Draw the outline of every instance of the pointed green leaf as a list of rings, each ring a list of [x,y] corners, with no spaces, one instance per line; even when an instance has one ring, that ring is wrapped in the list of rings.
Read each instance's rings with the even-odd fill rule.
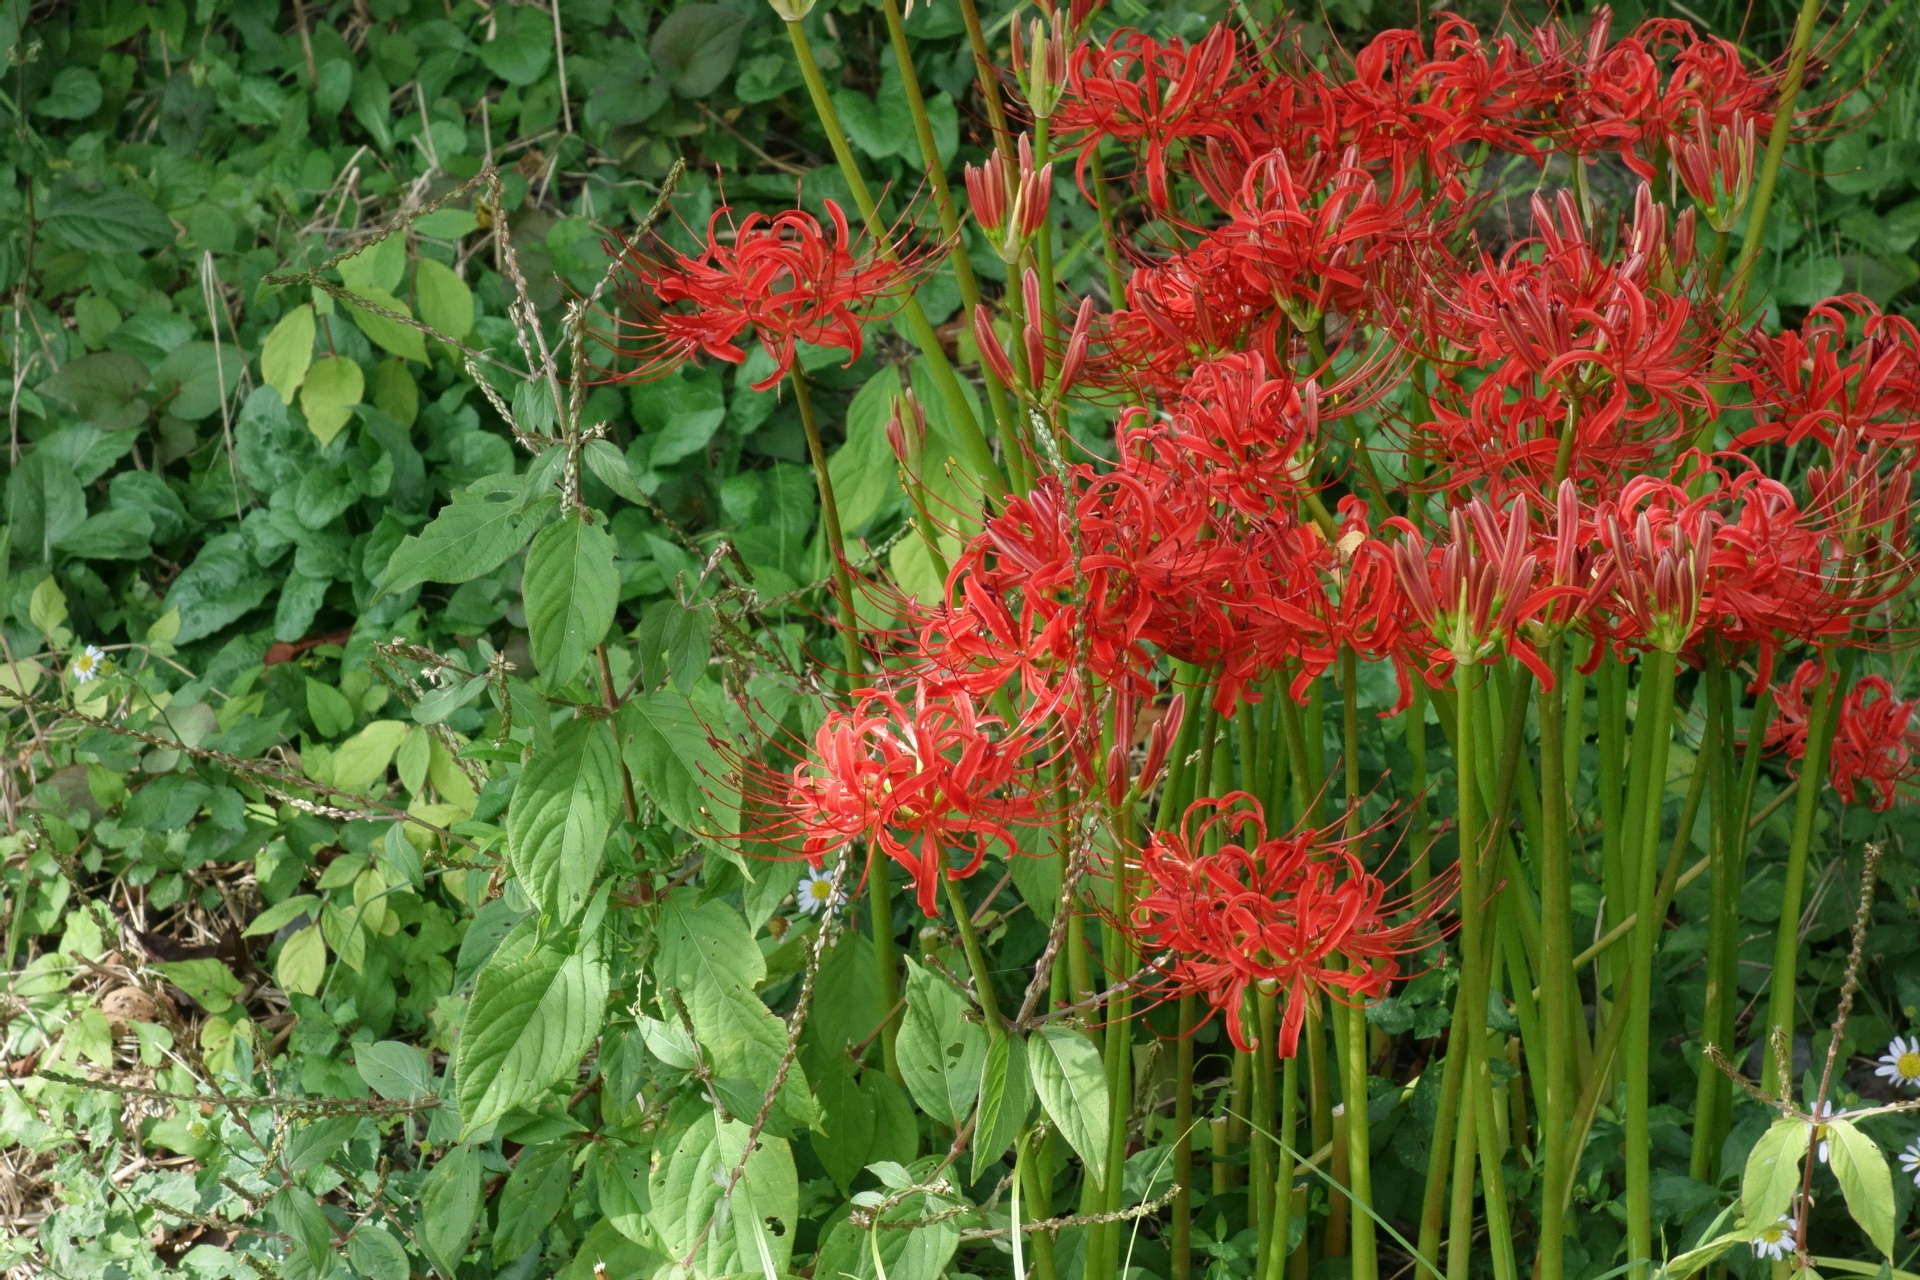
[[[1096,1184],[1105,1184],[1110,1127],[1108,1088],[1099,1053],[1085,1037],[1067,1027],[1047,1024],[1029,1041],[1028,1063],[1034,1088],[1049,1118],[1078,1155]]]
[[[261,359],[262,379],[278,393],[283,404],[290,406],[312,363],[315,322],[312,304],[303,304],[286,314],[269,333],[262,346]]]
[[[350,418],[352,405],[360,403],[364,390],[364,374],[356,362],[344,356],[333,356],[312,362],[299,393],[302,410],[306,417],[309,429],[323,448],[331,443]]]
[[[968,1019],[965,1000],[947,981],[909,960],[905,1013],[897,1041],[899,1067],[909,1092],[926,1113],[949,1128],[959,1128],[973,1111],[981,1085],[982,1066],[987,1053],[986,1034],[978,1024]]]
[[[1882,1255],[1891,1258],[1896,1230],[1896,1211],[1890,1171],[1884,1155],[1876,1143],[1848,1121],[1836,1118],[1827,1124],[1830,1165],[1841,1188],[1851,1215]]]
[[[452,269],[435,260],[421,257],[416,263],[415,292],[420,319],[443,336],[456,340],[464,338],[473,327],[473,301],[470,289]]]
[[[479,975],[455,1055],[456,1098],[468,1132],[485,1125],[515,1106],[530,1102],[573,1070],[599,1033],[607,996],[609,978],[604,964],[550,944],[513,963],[487,966]]]
[[[535,537],[529,549],[523,584],[528,628],[534,662],[551,688],[566,684],[604,637],[612,621],[620,589],[613,539],[604,528],[570,516],[552,524]]]
[[[738,832],[738,797],[729,780],[730,769],[689,698],[667,689],[630,700],[621,710],[619,721],[623,756],[638,786],[677,827],[710,836],[723,837]]]
[[[1791,1119],[1782,1119],[1775,1122],[1758,1140],[1749,1155],[1742,1179],[1743,1216],[1750,1225],[1765,1226],[1774,1223],[1786,1213],[1801,1184],[1803,1161],[1809,1146],[1810,1128],[1805,1122]]]
[[[523,887],[543,911],[563,922],[573,919],[592,889],[621,793],[618,751],[610,728],[600,719],[577,719],[561,728],[551,748],[537,752],[519,778],[507,813],[508,855]]]

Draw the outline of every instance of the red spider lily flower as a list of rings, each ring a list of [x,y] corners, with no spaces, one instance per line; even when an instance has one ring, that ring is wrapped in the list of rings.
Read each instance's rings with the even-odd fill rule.
[[[1866,298],[1848,294],[1812,306],[1800,328],[1769,337],[1757,324],[1747,335],[1746,346],[1751,355],[1738,370],[1752,397],[1756,426],[1735,441],[1736,449],[1780,439],[1792,444],[1809,437],[1830,446],[1846,431],[1864,440],[1909,447],[1920,443],[1920,330],[1906,317],[1884,315]],[[1857,323],[1860,339],[1850,340],[1849,329]]]
[[[1725,235],[1735,225],[1750,196],[1754,179],[1757,148],[1753,119],[1737,115],[1732,122],[1711,135],[1705,114],[1696,117],[1694,132],[1678,142],[1673,151],[1673,166],[1710,226],[1717,232]]]
[[[1139,450],[1150,451],[1156,466],[1206,487],[1224,504],[1244,516],[1260,519],[1280,507],[1291,508],[1308,479],[1320,428],[1320,396],[1316,381],[1297,383],[1289,376],[1269,377],[1267,361],[1256,353],[1242,352],[1199,364],[1181,389],[1165,423],[1144,427],[1145,410],[1126,414],[1116,432],[1124,457],[1141,456]]]
[[[997,847],[1005,858],[1018,855],[1015,827],[1045,821],[1028,759],[1039,744],[996,716],[980,713],[966,695],[931,696],[922,688],[909,708],[884,691],[867,691],[850,710],[830,712],[815,737],[813,757],[794,768],[787,802],[794,830],[802,837],[801,852],[818,869],[825,855],[860,837],[908,870],[920,909],[929,917],[939,914],[939,878],[963,879],[977,871],[987,853]],[[966,860],[953,866],[954,852]]]
[[[964,175],[971,212],[1006,264],[1017,264],[1026,245],[1046,222],[1049,209],[1053,169],[1052,162],[1035,168],[1030,135],[1022,134],[1018,146],[1018,176],[1012,187],[1010,199],[1007,169],[994,157],[978,166],[966,164]]]
[[[1701,628],[1710,554],[1723,517],[1700,499],[1690,500],[1682,487],[1656,477],[1639,477],[1625,486],[1618,501],[1606,505],[1600,520],[1601,539],[1613,562],[1613,588],[1608,598],[1615,612],[1614,635],[1617,646],[1636,641],[1675,654],[1692,644]]]
[[[742,342],[757,339],[774,358],[775,369],[754,388],[768,390],[790,371],[798,342],[844,349],[852,363],[863,351],[862,324],[874,317],[874,304],[897,295],[912,279],[917,264],[857,246],[840,206],[828,200],[828,228],[803,210],[788,210],[772,217],[754,212],[722,234],[731,211],[723,206],[710,220],[704,245],[691,255],[674,252],[658,241],[648,249],[624,243],[617,296],[636,319],[619,318],[603,339],[618,357],[639,361],[638,367],[611,375],[615,381],[649,380],[700,354],[738,365],[748,358]]]
[[[1858,801],[1864,785],[1874,811],[1886,811],[1897,801],[1899,788],[1913,779],[1920,762],[1914,717],[1920,700],[1899,700],[1891,683],[1880,675],[1871,675],[1860,678],[1841,701],[1829,754],[1828,780],[1850,804]],[[1775,691],[1776,713],[1768,728],[1766,744],[1769,750],[1782,750],[1791,760],[1802,760],[1806,749],[1813,689],[1829,676],[1821,662],[1809,660],[1801,664],[1787,684]]]
[[[1553,674],[1521,633],[1521,626],[1557,600],[1582,594],[1571,585],[1535,585],[1538,556],[1530,550],[1528,503],[1522,496],[1505,517],[1481,497],[1450,513],[1449,540],[1431,548],[1417,529],[1402,517],[1388,522],[1404,536],[1393,548],[1394,563],[1411,612],[1424,624],[1439,647],[1429,653],[1428,680],[1442,680],[1455,664],[1486,663],[1504,650],[1524,662],[1546,688],[1552,688]]]
[[[1157,209],[1167,210],[1170,199],[1168,164],[1180,147],[1208,139],[1237,136],[1272,89],[1258,68],[1240,56],[1239,37],[1230,25],[1220,24],[1192,46],[1176,38],[1163,43],[1135,29],[1116,32],[1106,45],[1084,44],[1070,55],[1066,92],[1054,113],[1054,129],[1078,155],[1076,173],[1083,190],[1093,151],[1105,137],[1135,150],[1140,156],[1148,201]]]
[[[1279,1058],[1293,1057],[1309,1002],[1322,993],[1344,1001],[1362,1001],[1382,995],[1398,973],[1398,958],[1429,940],[1428,923],[1444,896],[1440,880],[1417,901],[1388,902],[1384,882],[1367,872],[1337,826],[1268,838],[1259,803],[1243,791],[1220,798],[1204,798],[1189,808],[1178,831],[1155,834],[1139,858],[1145,885],[1126,924],[1146,949],[1172,952],[1171,984],[1198,994],[1224,1015],[1231,1040],[1244,1052],[1255,1048],[1242,1014],[1250,988],[1283,995],[1285,1004],[1275,1047]],[[1397,924],[1390,918],[1403,910],[1411,913]]]

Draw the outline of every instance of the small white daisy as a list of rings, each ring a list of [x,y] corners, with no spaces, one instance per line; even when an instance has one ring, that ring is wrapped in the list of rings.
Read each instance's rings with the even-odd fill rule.
[[[99,676],[106,661],[104,652],[95,645],[89,644],[73,659],[71,674],[76,683],[88,683]]]
[[[825,871],[810,871],[801,881],[796,890],[797,905],[803,913],[814,914],[839,904],[841,896],[835,888],[832,875]]]
[[[1876,1075],[1908,1088],[1920,1088],[1920,1036],[1894,1038],[1882,1056],[1876,1069]]]
[[[1818,1104],[1812,1112],[1814,1136],[1818,1139],[1817,1157],[1821,1164],[1828,1164],[1830,1145],[1827,1137],[1828,1129],[1823,1122],[1834,1115],[1834,1105],[1830,1102]]]
[[[1796,1252],[1797,1244],[1793,1232],[1793,1224],[1791,1219],[1784,1217],[1760,1232],[1751,1242],[1754,1253],[1759,1257],[1775,1260],[1783,1260]]]
[[[1903,1171],[1911,1175],[1917,1186],[1920,1186],[1920,1139],[1916,1141],[1900,1153],[1900,1159]]]

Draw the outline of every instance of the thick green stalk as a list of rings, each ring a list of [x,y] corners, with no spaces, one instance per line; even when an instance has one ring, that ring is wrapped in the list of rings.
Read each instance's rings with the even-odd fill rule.
[[[1347,1020],[1346,1079],[1343,1094],[1346,1111],[1349,1149],[1349,1185],[1354,1208],[1352,1219],[1352,1254],[1351,1275],[1354,1280],[1378,1280],[1378,1258],[1374,1219],[1372,1215],[1368,1073],[1368,1027],[1363,1004],[1357,999],[1343,1009]],[[1342,1016],[1343,1007],[1336,1002],[1333,1015]]]
[[[1539,707],[1540,753],[1542,776],[1542,840],[1535,855],[1541,898],[1540,1011],[1545,1034],[1546,1100],[1540,1123],[1545,1186],[1553,1189],[1564,1182],[1568,1165],[1568,1128],[1554,1119],[1572,1113],[1572,1019],[1577,1015],[1572,968],[1571,858],[1566,834],[1569,826],[1563,736],[1563,687],[1541,692]],[[1563,1280],[1565,1211],[1558,1197],[1548,1194],[1543,1197],[1536,1266],[1537,1280]],[[1546,660],[1557,678],[1563,674],[1563,641],[1557,637],[1549,645]]]
[[[994,1034],[1002,1034],[1005,1025],[997,1000],[990,972],[959,882],[944,873],[941,877],[949,905],[954,914],[964,951],[977,988],[977,998],[989,1028]]]
[[[1597,676],[1597,730],[1598,764],[1595,778],[1601,821],[1604,924],[1609,931],[1619,926],[1630,912],[1627,871],[1623,861],[1624,829],[1622,766],[1625,762],[1627,683],[1627,668],[1611,651],[1603,653]],[[1606,957],[1604,967],[1596,965],[1597,1012],[1604,1012],[1608,1003],[1624,998],[1625,955],[1616,953]],[[1611,1001],[1602,995],[1610,989]]]
[[[1430,1142],[1417,1244],[1420,1255],[1428,1260],[1438,1258],[1448,1203],[1448,1175],[1452,1160],[1453,1144],[1463,1088],[1466,1037],[1452,1034],[1443,1062],[1440,1095]],[[1454,1026],[1465,1026],[1467,1014],[1462,1001],[1463,992],[1457,987],[1452,1021]]]
[[[1415,678],[1412,683],[1412,696],[1405,718],[1404,736],[1412,760],[1409,829],[1410,859],[1409,873],[1410,885],[1416,895],[1424,891],[1431,878],[1430,857],[1431,836],[1426,793],[1429,783],[1425,718],[1427,699],[1425,683]]]
[[[1817,688],[1809,711],[1806,744],[1796,788],[1794,823],[1783,885],[1766,1021],[1762,1030],[1766,1056],[1761,1085],[1781,1097],[1792,1094],[1791,1052],[1786,1062],[1779,1062],[1774,1048],[1776,1033],[1792,1033],[1799,944],[1799,926],[1803,903],[1806,871],[1815,821],[1820,809],[1835,709],[1844,694],[1851,671],[1853,653],[1849,650],[1842,662]]]
[[[1178,1006],[1179,1039],[1176,1045],[1174,1184],[1176,1191],[1173,1207],[1170,1247],[1172,1280],[1190,1280],[1192,1269],[1192,1204],[1191,1187],[1193,1160],[1194,1036],[1195,997],[1190,993],[1181,995]]]
[[[1732,852],[1728,820],[1733,791],[1730,692],[1731,678],[1720,659],[1718,645],[1710,639],[1707,647],[1708,664],[1704,677],[1708,707],[1706,738],[1715,754],[1709,788],[1709,852],[1710,898],[1705,1001],[1702,1023],[1703,1052],[1698,1068],[1689,1175],[1702,1183],[1713,1179],[1716,1153],[1713,1139],[1720,1072],[1709,1059],[1705,1050],[1730,1048],[1720,1040],[1726,1005],[1732,996],[1725,983],[1724,955],[1735,944],[1734,932],[1737,926],[1737,887],[1730,877]]]
[[[945,351],[910,286],[902,289],[899,299],[908,327],[927,361],[975,479],[986,489],[988,498],[1006,493],[1006,480],[962,390]],[[877,251],[890,260],[898,261],[897,250],[857,164],[801,22],[792,20],[785,24],[816,113]]]
[[[1273,1222],[1271,1199],[1275,1184],[1272,1170],[1273,1136],[1275,1041],[1275,996],[1256,992],[1250,996],[1255,1005],[1259,1039],[1251,1073],[1252,1087],[1252,1107],[1249,1119],[1249,1158],[1247,1188],[1248,1221],[1256,1233],[1256,1259],[1266,1257],[1271,1246]]]
[[[1357,838],[1360,828],[1361,782],[1357,701],[1357,658],[1353,649],[1347,648],[1340,653],[1345,799],[1344,835],[1350,840]]]
[[[1297,1082],[1297,1056],[1283,1059],[1280,1087],[1280,1143],[1276,1159],[1277,1171],[1274,1178],[1273,1223],[1258,1274],[1266,1280],[1283,1280],[1292,1220],[1293,1184],[1295,1176],[1294,1153],[1297,1149],[1298,1080]]]
[[[1016,1176],[1021,1176],[1033,1221],[1042,1221],[1052,1216],[1051,1195],[1036,1161],[1027,1150],[1028,1135],[1022,1134],[1018,1148]],[[1055,1280],[1056,1271],[1053,1253],[1053,1238],[1049,1231],[1032,1231],[1028,1238],[1033,1250],[1033,1280]]]
[[[1473,1232],[1472,1191],[1475,1156],[1478,1150],[1478,1082],[1484,1069],[1486,989],[1481,958],[1486,950],[1481,937],[1485,903],[1478,875],[1480,830],[1476,812],[1478,787],[1473,708],[1479,672],[1473,664],[1459,663],[1455,671],[1457,727],[1454,742],[1456,773],[1461,972],[1458,1017],[1450,1033],[1463,1040],[1463,1096],[1453,1154],[1451,1219],[1447,1255],[1447,1280],[1468,1280]]]
[[[1654,913],[1659,873],[1659,835],[1669,749],[1676,656],[1658,648],[1647,655],[1636,724],[1634,770],[1643,775],[1638,787],[1637,837],[1635,841],[1636,913],[1632,952],[1634,1017],[1626,1030],[1622,1069],[1627,1091],[1624,1124],[1629,1277],[1633,1280],[1646,1280],[1653,1252],[1652,1230],[1649,1072],[1651,1068],[1651,987],[1653,959],[1661,923]],[[1643,720],[1648,726],[1644,741],[1639,731]]]

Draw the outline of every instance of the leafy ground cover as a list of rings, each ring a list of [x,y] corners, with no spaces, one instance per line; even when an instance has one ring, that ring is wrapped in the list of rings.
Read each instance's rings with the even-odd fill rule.
[[[1220,655],[1154,639],[1138,707],[1093,699],[1091,741],[1004,738],[1036,689],[1013,681],[972,728],[994,753],[1081,779],[999,778],[983,828],[792,827],[784,781],[825,725],[846,727],[848,671],[878,690],[998,499],[1091,458],[1118,463],[1113,424],[1127,398],[1174,405],[1186,364],[1142,383],[1104,327],[1077,395],[1069,362],[1079,300],[1117,313],[1127,271],[1182,251],[1221,215],[1177,144],[1170,201],[1117,132],[1090,178],[1056,155],[1045,231],[1001,254],[961,173],[998,153],[962,4],[918,5],[897,20],[890,0],[805,6],[803,57],[782,14],[763,4],[87,3],[0,14],[12,138],[0,201],[10,428],[0,621],[7,970],[0,1119],[5,1266],[22,1275],[767,1275],[1361,1275],[1425,1265],[1503,1279],[1535,1261],[1555,1177],[1570,1187],[1564,1249],[1541,1272],[1599,1280],[1625,1266],[1765,1272],[1785,1214],[1796,1237],[1776,1264],[1903,1277],[1911,1267],[1910,1113],[1813,1126],[1811,1112],[1897,1102],[1920,991],[1902,720],[1849,739],[1895,791],[1800,789],[1795,761],[1731,747],[1765,731],[1761,671],[1682,667],[1662,777],[1632,797],[1623,769],[1652,755],[1657,663],[1576,675],[1569,650],[1529,720],[1525,667],[1506,651],[1456,703],[1384,660],[1260,671],[1264,700],[1218,710]],[[1307,997],[1256,989],[1243,1009],[1132,966],[1169,944],[1126,910],[1187,800],[1257,791],[1273,830],[1354,814],[1362,874],[1448,886],[1460,822],[1513,826],[1488,945],[1435,890],[1411,913],[1434,924],[1365,1004],[1316,996],[1295,1056],[1261,1052]],[[1813,332],[1829,295],[1856,292],[1892,318],[1920,306],[1920,85],[1907,5],[1818,15],[1810,95],[1757,232],[1728,218],[1727,262],[1751,247],[1751,317],[1764,333]],[[858,264],[891,280],[871,227],[900,230],[916,302],[852,294],[849,309],[723,358],[659,361],[657,306],[677,255],[740,248],[747,214],[800,208],[831,227],[830,202],[849,216]],[[1398,515],[1444,541],[1446,493],[1409,470],[1421,396],[1446,363],[1364,358],[1404,331],[1364,301],[1293,308],[1279,354],[1370,403],[1327,437],[1323,494]],[[1352,0],[1261,53],[1242,42],[1222,84],[1324,68],[1413,16]],[[1497,253],[1536,231],[1526,197],[1571,188],[1567,169],[1506,155],[1471,167],[1479,243]],[[1822,645],[1852,687],[1911,697],[1904,590]],[[1278,13],[1118,2],[1081,37],[1106,47],[1123,26],[1189,44]],[[1561,882],[1563,949],[1520,933],[1554,922],[1545,746],[1556,713],[1571,727],[1561,825],[1593,849]],[[985,5],[979,19],[1016,134],[1046,89],[1008,47],[1036,10]],[[1777,95],[1796,12],[1705,13]],[[1641,1069],[1561,1063],[1537,1021],[1562,969],[1561,1008],[1592,1052],[1612,1027]],[[1603,241],[1632,219],[1634,170],[1608,155],[1582,214]],[[1831,440],[1745,445],[1806,506]],[[1051,331],[1025,344],[1022,271],[1044,265]],[[1764,417],[1720,369],[1720,444]],[[1608,864],[1625,815],[1651,812],[1652,854]],[[1527,766],[1457,769],[1461,726]],[[955,192],[959,254],[943,241],[925,145]],[[1626,953],[1625,937],[1657,962],[1634,1030]],[[1625,867],[1653,867],[1644,925],[1622,903]],[[929,868],[968,847],[988,855],[962,887]],[[1677,214],[1713,206],[1663,175],[1651,196]],[[1468,1162],[1436,1201],[1432,1159],[1452,1142]],[[1459,1060],[1487,1086],[1447,1101],[1444,1063]],[[1526,39],[1536,14],[1470,13]],[[1774,98],[1762,94],[1751,166],[1766,152]],[[1804,649],[1786,644],[1775,675],[1784,701]],[[1773,1099],[1734,1089],[1707,1044]],[[855,173],[883,202],[865,236]],[[1370,443],[1389,491],[1354,480]],[[914,703],[868,709],[904,736]],[[855,758],[900,760],[881,732]],[[1327,315],[1336,351],[1307,350]]]

